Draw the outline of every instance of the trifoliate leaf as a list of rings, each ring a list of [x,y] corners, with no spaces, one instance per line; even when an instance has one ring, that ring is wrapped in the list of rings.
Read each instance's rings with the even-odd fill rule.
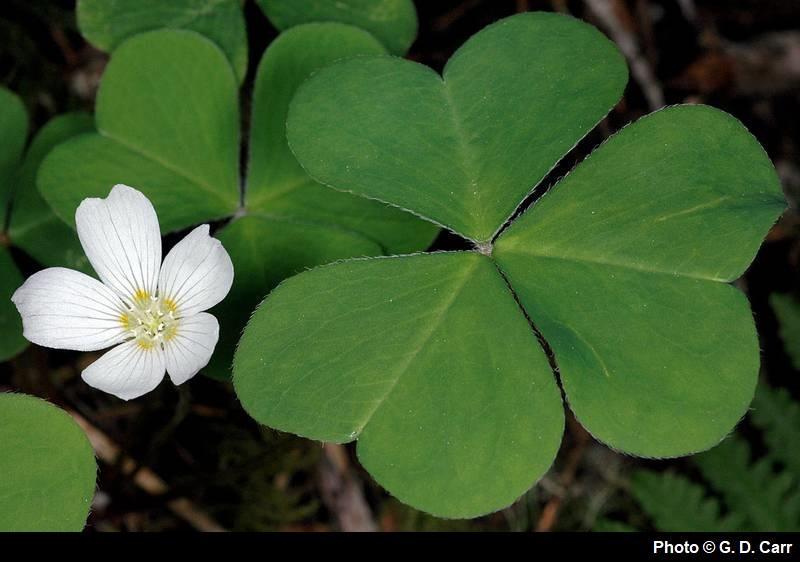
[[[550,344],[569,403],[586,428],[617,449],[645,456],[677,456],[708,448],[719,442],[743,415],[753,395],[759,363],[757,339],[746,299],[726,283],[742,273],[784,205],[777,176],[760,146],[734,118],[706,107],[678,107],[648,116],[611,139],[504,232],[495,236],[526,194],[617,100],[626,75],[620,54],[597,31],[573,19],[553,14],[522,14],[496,23],[469,40],[445,67],[444,80],[420,65],[385,57],[356,58],[322,69],[301,87],[290,110],[286,133],[297,160],[317,181],[406,208],[474,240],[479,253],[437,254],[347,262],[306,272],[279,286],[252,315],[234,360],[234,383],[245,408],[261,423],[312,438],[333,441],[359,440],[359,454],[366,468],[399,499],[437,515],[469,516],[506,506],[524,488],[522,474],[541,475],[552,456],[562,421],[552,409],[558,398],[543,377],[544,359],[526,315]],[[489,477],[488,466],[506,482]],[[524,392],[522,380],[535,386]]]

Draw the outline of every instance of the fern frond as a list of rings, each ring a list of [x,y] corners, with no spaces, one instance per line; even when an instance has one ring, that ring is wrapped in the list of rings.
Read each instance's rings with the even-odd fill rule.
[[[658,530],[670,532],[696,531],[719,532],[739,530],[744,518],[737,515],[722,517],[719,501],[707,495],[703,487],[680,475],[669,472],[661,473],[645,470],[639,470],[632,476],[632,493],[649,516]]]
[[[796,299],[789,295],[776,293],[771,296],[770,301],[780,325],[779,333],[784,343],[784,349],[791,359],[795,368],[800,370],[800,303]]]
[[[601,518],[596,521],[592,531],[595,532],[637,532],[637,529],[623,522],[610,519]]]
[[[703,475],[709,482],[723,497],[731,513],[741,515],[745,521],[746,531],[795,531],[800,529],[800,496],[796,494],[795,481],[790,471],[776,472],[770,458],[764,458],[752,464],[750,462],[750,449],[747,443],[739,437],[731,436],[717,447],[694,458]]]
[[[754,424],[763,431],[765,442],[769,450],[769,456],[784,465],[792,473],[796,480],[800,481],[800,403],[794,401],[786,389],[773,389],[765,385],[761,385],[754,400],[751,418]]]

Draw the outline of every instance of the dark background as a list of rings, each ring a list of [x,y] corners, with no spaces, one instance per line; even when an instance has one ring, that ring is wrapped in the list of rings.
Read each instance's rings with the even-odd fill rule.
[[[697,478],[689,460],[645,461],[620,455],[595,442],[571,419],[556,463],[542,481],[509,509],[474,521],[443,521],[421,514],[392,499],[359,467],[349,447],[325,446],[260,427],[241,410],[230,386],[201,376],[179,388],[165,384],[144,398],[128,404],[93,390],[80,381],[79,372],[94,356],[90,354],[53,353],[32,345],[24,354],[0,366],[0,391],[13,389],[44,397],[80,415],[101,456],[99,488],[86,531],[199,529],[274,530],[383,529],[390,530],[592,530],[608,517],[651,531],[655,526],[630,495],[629,475],[636,469],[671,470]],[[689,102],[711,104],[737,116],[763,144],[779,171],[790,208],[770,233],[753,266],[737,285],[749,295],[760,334],[763,357],[762,378],[773,387],[788,389],[796,399],[800,394],[800,382],[779,335],[779,326],[769,302],[770,294],[797,291],[800,253],[797,204],[800,188],[800,156],[798,142],[800,91],[800,2],[789,0],[452,0],[417,2],[421,29],[408,57],[439,70],[463,42],[486,25],[521,10],[564,11],[598,26],[622,48],[633,71],[624,98],[606,120],[575,149],[540,186],[548,187],[605,138],[626,123],[664,105]],[[75,109],[89,110],[107,57],[83,41],[74,24],[74,0],[0,0],[0,83],[23,96],[36,128],[58,113]],[[247,1],[246,12],[250,46],[250,79],[265,46],[278,34],[252,2]],[[755,454],[763,453],[764,445],[746,420],[736,432],[748,439]],[[458,249],[460,240],[443,233],[435,243],[437,249]],[[15,255],[30,271],[35,267],[25,256]]]

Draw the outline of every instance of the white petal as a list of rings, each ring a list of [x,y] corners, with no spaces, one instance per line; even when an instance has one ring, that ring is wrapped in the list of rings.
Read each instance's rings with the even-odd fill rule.
[[[172,249],[166,257],[162,266],[158,283],[159,295],[171,301],[176,306],[178,316],[187,317],[206,310],[218,303],[228,294],[233,281],[233,265],[227,252],[218,240],[209,236],[209,225],[202,225],[192,231]]]
[[[124,400],[129,400],[140,396],[156,388],[163,378],[165,373],[165,363],[163,351],[157,347],[146,349],[141,347],[134,339],[114,348],[98,359],[83,371],[81,376],[86,383],[95,388],[114,395]]]
[[[76,226],[81,243],[91,264],[102,281],[124,298],[130,301],[139,292],[155,295],[162,251],[158,220],[151,202],[139,191],[124,185],[115,185],[106,199],[88,198],[81,203],[76,212]]]
[[[107,287],[95,279],[83,273],[63,268],[50,268],[33,274],[11,297],[22,318],[24,335],[29,341],[45,347],[83,351],[91,351],[103,349],[121,342],[128,336],[121,320],[121,315],[124,310],[122,301]]]
[[[164,349],[167,373],[174,384],[179,385],[190,379],[208,364],[217,342],[219,333],[219,326],[215,317],[206,313],[200,313],[180,320],[176,335],[164,344]]]

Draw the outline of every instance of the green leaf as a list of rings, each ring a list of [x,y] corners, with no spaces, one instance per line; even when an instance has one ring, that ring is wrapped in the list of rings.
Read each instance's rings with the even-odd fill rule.
[[[494,255],[533,321],[554,350],[569,403],[582,424],[599,439],[626,452],[649,457],[678,456],[706,449],[718,443],[745,413],[753,396],[759,368],[758,341],[746,299],[735,288],[719,283],[739,276],[751,261],[761,240],[784,206],[776,173],[756,140],[732,117],[705,106],[684,106],[659,111],[631,125],[600,147],[498,239]]]
[[[769,450],[772,458],[782,463],[794,476],[796,480],[800,482],[800,449],[793,444],[800,443],[800,404],[792,398],[786,389],[773,389],[763,384],[760,385],[753,403],[751,418],[754,424],[764,432],[764,439]]]
[[[245,408],[261,423],[317,439],[343,441],[359,438],[359,456],[373,476],[404,502],[438,515],[467,517],[501,507],[522,490],[523,457],[509,452],[529,442],[530,434],[514,434],[514,447],[498,448],[497,430],[518,431],[521,423],[543,432],[563,423],[540,392],[526,396],[519,386],[524,377],[544,389],[542,354],[524,317],[529,316],[553,349],[569,403],[586,428],[615,448],[643,456],[676,456],[708,448],[719,442],[743,415],[753,395],[760,355],[746,298],[724,282],[741,275],[784,204],[775,172],[759,145],[735,119],[706,107],[678,107],[646,117],[606,143],[504,233],[501,228],[522,197],[616,100],[626,77],[621,57],[598,32],[570,18],[552,14],[522,14],[499,22],[471,39],[447,64],[444,81],[423,67],[388,57],[365,57],[337,63],[316,73],[299,90],[290,108],[287,131],[290,146],[303,167],[319,182],[406,208],[472,238],[481,254],[438,254],[347,262],[303,273],[278,287],[262,304],[247,326],[234,361],[234,383]],[[551,432],[527,452],[540,475],[551,458]],[[488,465],[498,474],[514,476],[501,484],[489,475]],[[525,403],[533,406],[530,418],[518,415]],[[503,282],[511,289],[525,311],[516,307]]]
[[[405,503],[441,517],[472,517],[509,505],[548,469],[558,448],[563,430],[563,414],[559,394],[543,351],[491,260],[479,254],[461,252],[349,261],[316,269],[287,280],[271,293],[253,316],[241,340],[234,361],[234,384],[244,407],[258,422],[307,437],[341,443],[358,438],[358,456],[376,480]]]
[[[35,136],[27,152],[18,177],[17,188],[14,195],[12,212],[8,233],[12,243],[46,266],[62,266],[87,272],[91,269],[75,232],[54,215],[36,188],[36,175],[43,159],[54,146],[80,134],[94,131],[93,119],[90,114],[76,112],[62,115],[51,120]]]
[[[298,223],[274,218],[251,215],[236,220],[226,227],[217,235],[230,255],[233,262],[236,275],[233,288],[225,300],[212,311],[220,323],[220,337],[211,361],[205,372],[219,379],[229,379],[234,349],[244,327],[252,312],[270,290],[276,286],[284,279],[311,267],[351,257],[380,255],[382,249],[373,242],[355,233],[331,227],[307,223]]]
[[[779,323],[779,333],[784,344],[785,351],[792,361],[795,369],[800,370],[800,303],[793,297],[789,295],[778,294],[774,294],[770,297],[770,301]]]
[[[15,307],[11,301],[11,297],[16,290],[23,282],[22,277],[10,254],[6,248],[0,246],[0,361],[4,361],[14,356],[27,347],[28,343],[22,335],[22,326],[21,319]]]
[[[0,87],[0,137],[2,141],[0,145],[0,232],[5,229],[7,222],[7,213],[9,201],[14,188],[17,173],[28,134],[28,117],[24,105],[18,96],[5,88]]]
[[[765,458],[750,464],[750,449],[746,441],[733,435],[714,449],[694,458],[703,475],[724,498],[731,511],[741,513],[746,519],[744,526],[748,531],[800,531],[800,496],[796,487],[797,483],[789,472],[776,472],[769,459]]]
[[[611,42],[592,26],[562,15],[539,13],[518,15],[489,26],[469,40],[448,62],[443,77],[416,63],[388,57],[369,57],[338,63],[320,71],[299,89],[289,112],[287,134],[291,148],[308,173],[323,184],[387,202],[416,213],[476,241],[489,241],[540,179],[607,113],[621,95],[627,76],[624,60]],[[522,65],[519,60],[536,62]]]
[[[78,0],[77,15],[79,29],[85,38],[100,49],[110,52],[130,37],[143,32],[166,28],[187,29],[200,33],[216,43],[226,55],[235,70],[239,82],[243,82],[247,67],[248,50],[245,23],[241,0]]]
[[[66,412],[42,400],[31,396],[5,393],[0,395],[0,503],[0,531],[81,531],[85,525],[94,491],[97,469],[92,448],[84,433]]]
[[[231,215],[239,207],[239,118],[236,81],[230,65],[221,50],[207,39],[191,31],[163,30],[138,35],[126,41],[116,49],[106,70],[99,90],[96,109],[97,134],[82,135],[57,146],[43,161],[37,180],[40,192],[61,219],[73,225],[76,206],[87,196],[105,196],[114,184],[123,183],[136,187],[151,199],[158,213],[162,231],[167,232]]]
[[[632,480],[632,493],[652,520],[657,530],[665,532],[727,532],[743,530],[742,526],[743,518],[740,514],[733,514],[723,517],[721,513],[721,507],[717,499],[708,495],[703,486],[695,483],[683,476],[669,472],[658,473],[647,470],[639,470],[634,473]]]
[[[261,212],[291,220],[310,221],[335,225],[361,233],[375,240],[392,252],[405,253],[423,249],[429,245],[436,233],[434,226],[411,215],[378,202],[324,188],[308,177],[290,151],[286,141],[285,123],[290,102],[298,86],[314,72],[336,60],[357,55],[386,53],[383,48],[369,33],[351,26],[335,23],[301,25],[283,33],[269,46],[258,68],[254,92],[248,177],[245,203],[248,211]]]
[[[386,253],[403,254],[416,252],[427,249],[432,243],[439,231],[438,227],[409,213],[372,200],[333,190],[319,184],[309,178],[306,182],[297,184],[290,192],[276,193],[273,198],[265,202],[263,212],[271,216],[288,220],[310,221],[325,225],[331,225],[361,234],[378,244]]]
[[[273,24],[281,31],[297,25],[312,22],[339,22],[354,25],[371,33],[385,45],[389,51],[397,55],[404,55],[417,35],[417,19],[416,10],[411,0],[257,0],[258,4]]]

